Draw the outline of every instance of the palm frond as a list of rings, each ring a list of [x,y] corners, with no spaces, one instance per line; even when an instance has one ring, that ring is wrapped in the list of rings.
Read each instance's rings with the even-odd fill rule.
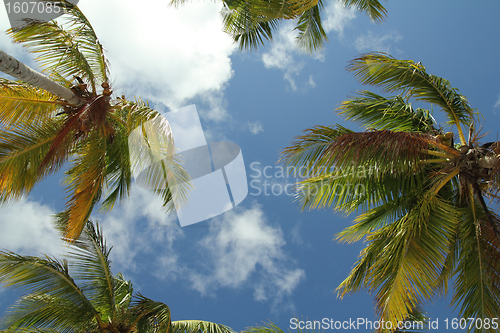
[[[34,122],[9,130],[0,130],[0,202],[17,199],[24,195],[29,193],[36,183],[48,175],[60,169],[63,164],[67,159],[68,155],[55,155],[50,166],[40,167],[43,158],[47,153],[61,126],[61,120],[48,120],[44,122]]]
[[[387,98],[368,91],[360,91],[357,96],[342,102],[338,109],[338,114],[348,120],[352,120],[358,123],[367,129],[399,131],[427,133],[438,133],[437,124],[429,111],[419,108],[415,110],[402,96],[398,96]]]
[[[266,40],[270,41],[273,37],[273,31],[277,29],[279,20],[278,19],[260,20],[246,7],[239,7],[237,8],[229,9],[222,11],[223,23],[223,31],[229,34],[238,45],[241,51],[251,51],[256,50],[261,46],[263,46]]]
[[[378,0],[341,0],[341,3],[345,6],[349,8],[353,6],[357,9],[366,13],[369,18],[373,21],[380,23],[386,18],[387,12],[386,10]]]
[[[27,256],[21,256],[12,252],[4,251],[0,251],[0,281],[8,287],[12,287],[23,290],[35,295],[47,295],[51,297],[64,299],[80,309],[83,315],[95,315],[96,312],[89,300],[85,296],[82,291],[76,284],[69,274],[67,261],[61,261],[48,257],[42,258]]]
[[[68,21],[63,25],[58,25],[55,21],[45,22],[33,22],[21,27],[9,30],[9,33],[15,42],[22,43],[29,51],[38,55],[36,59],[48,74],[68,87],[75,76],[77,76],[88,81],[92,88],[92,92],[96,93],[97,81],[108,82],[108,62],[104,54],[104,50],[89,22],[77,6],[63,0],[60,5],[65,11],[64,18]]]
[[[364,84],[376,85],[389,92],[393,92],[398,90],[406,92],[409,96],[413,97],[417,100],[424,101],[438,105],[444,110],[447,115],[450,124],[456,125],[459,133],[462,144],[466,144],[465,137],[462,131],[460,124],[466,124],[467,126],[474,121],[474,111],[470,106],[465,96],[461,95],[457,88],[452,88],[449,82],[444,79],[427,73],[423,65],[409,60],[398,60],[388,55],[381,53],[372,53],[363,55],[351,61],[348,70],[354,73],[358,80]]]
[[[281,152],[279,162],[282,162],[286,167],[290,166],[293,173],[303,178],[322,172],[330,172],[335,162],[330,159],[327,153],[331,143],[337,138],[345,134],[354,133],[353,131],[338,125],[328,127],[322,126],[317,126],[311,129],[306,130],[304,134],[295,138],[291,144]]]
[[[196,320],[182,320],[178,321],[172,321],[171,326],[171,332],[174,333],[236,333],[232,329],[224,325],[206,321]]]
[[[323,47],[324,43],[328,41],[327,35],[322,26],[321,19],[321,11],[323,8],[323,4],[321,0],[319,0],[318,4],[307,10],[302,13],[299,18],[295,30],[299,30],[299,34],[297,38],[297,43],[300,49],[305,50],[311,53],[317,52],[319,50]]]
[[[10,126],[15,124],[45,121],[47,119],[56,115],[67,103],[59,101],[57,96],[36,87],[16,81],[0,78],[0,125]]]
[[[67,256],[72,263],[72,276],[79,281],[81,287],[88,299],[92,300],[93,305],[103,318],[110,318],[111,322],[115,322],[117,309],[115,308],[116,302],[115,298],[116,282],[111,272],[111,262],[109,258],[110,249],[107,246],[101,230],[88,220],[81,235],[77,240],[72,243],[71,248]]]
[[[18,330],[21,328],[37,327],[37,333],[40,330],[54,330],[58,332],[66,332],[85,331],[93,328],[97,328],[97,324],[92,325],[95,314],[84,307],[69,300],[64,297],[59,297],[48,294],[31,294],[21,298],[15,305],[8,309],[6,319],[2,324],[9,328],[18,332],[24,330]]]
[[[405,320],[414,308],[431,298],[445,260],[450,238],[454,235],[452,226],[457,223],[454,207],[445,201],[435,196],[431,197],[422,197],[419,205],[415,205],[407,214],[391,223],[367,234],[368,245],[360,254],[360,258],[346,280],[337,288],[341,296],[358,290],[365,287],[372,291],[376,291],[377,309],[383,319],[392,321],[394,325],[399,321]]]
[[[498,305],[500,301],[500,246],[492,230],[487,217],[478,204],[473,215],[471,208],[460,209],[462,220],[459,226],[459,240],[461,244],[461,250],[458,255],[454,286],[455,292],[452,302],[456,307],[460,306],[460,316],[467,318],[471,317],[478,318],[493,318],[498,315]],[[494,217],[497,227],[500,226],[500,219],[495,213]]]
[[[76,240],[79,236],[85,226],[94,206],[100,198],[102,191],[102,187],[105,179],[106,161],[105,155],[108,143],[107,136],[102,134],[105,128],[100,128],[90,134],[78,149],[78,156],[74,159],[72,168],[67,171],[67,177],[65,182],[68,186],[68,191],[72,193],[66,205],[67,221],[66,232],[64,236],[69,240]],[[60,223],[65,222],[61,219]]]
[[[132,301],[130,311],[136,319],[134,323],[130,326],[131,329],[135,328],[137,333],[158,332],[169,332],[171,328],[171,316],[169,307],[163,303],[154,301],[145,297],[140,294]]]

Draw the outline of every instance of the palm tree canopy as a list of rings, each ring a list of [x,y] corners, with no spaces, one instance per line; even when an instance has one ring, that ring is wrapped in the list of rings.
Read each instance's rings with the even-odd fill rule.
[[[266,42],[273,39],[273,34],[278,28],[281,21],[286,20],[296,20],[296,25],[294,29],[298,32],[296,39],[299,48],[308,52],[315,52],[321,49],[324,43],[328,40],[327,35],[322,25],[321,15],[324,9],[323,0],[222,0],[224,6],[221,13],[223,18],[223,30],[231,36],[234,42],[238,43],[240,50],[256,50]],[[386,10],[378,0],[338,0],[342,5],[348,8],[353,7],[366,13],[372,21],[381,22],[386,18]],[[187,0],[171,0],[170,5],[180,5]]]
[[[158,171],[145,176],[145,181],[162,199],[167,211],[183,201],[190,186],[188,177],[179,164],[179,160],[173,153],[173,137],[167,121],[155,110],[139,99],[132,101],[122,98],[113,98],[109,80],[109,65],[103,48],[89,22],[77,6],[67,2],[61,2],[65,12],[63,25],[55,21],[45,22],[28,22],[24,26],[8,31],[15,42],[22,44],[30,52],[35,54],[44,74],[56,85],[76,95],[78,103],[74,103],[32,82],[28,82],[0,79],[0,204],[15,200],[28,194],[41,179],[59,170],[66,162],[71,161],[65,181],[68,194],[65,212],[58,215],[58,224],[66,226],[66,238],[73,240],[78,238],[96,203],[103,199],[102,209],[107,210],[112,208],[116,201],[127,196],[138,159],[146,155],[163,157],[151,160],[151,169]],[[145,151],[129,152],[129,135],[139,128],[146,146]],[[147,143],[152,141],[165,143],[160,147],[161,152],[152,152]],[[146,129],[154,125],[156,136],[146,135]]]
[[[26,293],[11,307],[0,323],[0,330],[11,332],[88,332],[139,333],[143,332],[226,333],[235,333],[232,329],[224,325],[198,320],[188,320],[172,321],[169,307],[163,303],[154,301],[139,294],[134,295],[131,282],[124,279],[121,273],[113,275],[111,271],[110,251],[100,229],[88,221],[80,238],[69,246],[69,250],[65,259],[61,260],[48,256],[40,257],[23,256],[7,251],[0,251],[0,282],[9,287],[20,289]]]
[[[354,224],[338,234],[336,239],[348,243],[364,239],[367,243],[349,275],[338,288],[341,297],[364,288],[375,293],[376,307],[381,318],[395,323],[405,319],[418,306],[448,291],[448,282],[453,281],[454,292],[452,304],[460,309],[460,316],[464,318],[495,318],[499,316],[500,300],[500,219],[486,204],[485,197],[490,198],[495,205],[499,204],[500,172],[500,142],[479,143],[480,136],[476,131],[478,114],[469,104],[466,98],[446,80],[427,73],[423,65],[409,60],[398,60],[381,52],[363,55],[353,60],[348,67],[362,83],[378,86],[385,92],[399,92],[396,96],[384,97],[369,91],[362,91],[342,103],[338,109],[339,115],[359,123],[366,131],[357,133],[341,126],[318,126],[308,130],[283,150],[281,161],[298,169],[307,168],[307,177],[298,183],[298,199],[303,209],[330,207],[345,214],[362,211],[354,220]],[[447,126],[453,126],[460,142],[455,142],[453,131],[445,132],[432,116],[431,111],[411,106],[411,100],[426,102],[438,107],[448,119]],[[496,331],[490,326],[486,331]],[[468,129],[468,138],[463,128]]]

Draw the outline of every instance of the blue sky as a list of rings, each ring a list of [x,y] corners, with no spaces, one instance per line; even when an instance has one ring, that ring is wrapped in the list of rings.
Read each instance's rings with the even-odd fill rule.
[[[201,319],[223,323],[237,330],[271,320],[287,331],[292,317],[315,319],[331,318],[343,321],[352,318],[375,319],[372,298],[365,290],[340,300],[333,291],[347,275],[363,244],[339,244],[333,240],[334,234],[351,224],[356,214],[345,217],[328,210],[300,212],[292,197],[285,194],[274,195],[295,179],[275,174],[280,150],[304,130],[316,125],[341,124],[357,130],[356,124],[344,122],[333,111],[346,97],[363,88],[345,69],[347,62],[361,53],[380,50],[401,59],[410,59],[422,62],[429,73],[446,78],[468,98],[472,106],[484,115],[483,133],[491,132],[484,140],[497,140],[500,115],[500,83],[498,79],[500,44],[498,37],[500,2],[491,0],[467,1],[394,0],[383,3],[388,11],[388,19],[382,24],[371,24],[364,14],[341,9],[332,2],[327,4],[325,23],[330,41],[322,52],[313,56],[302,54],[294,46],[289,24],[283,24],[273,43],[255,53],[240,53],[220,29],[219,4],[208,1],[196,1],[179,9],[167,8],[166,1],[155,0],[140,2],[110,0],[103,3],[93,0],[81,0],[79,5],[92,23],[108,52],[115,93],[147,99],[158,111],[165,112],[196,103],[207,141],[231,141],[241,147],[250,186],[247,198],[233,210],[207,221],[180,229],[175,214],[163,214],[160,202],[145,189],[135,186],[130,199],[107,214],[92,214],[102,226],[112,251],[113,269],[133,281],[136,290],[145,296],[169,304],[174,319]],[[40,183],[25,200],[0,208],[0,247],[23,254],[36,255],[43,253],[59,255],[64,251],[50,225],[50,215],[63,209],[65,194],[58,174]],[[456,317],[458,312],[448,307],[449,297],[426,305],[429,316],[444,325],[444,319]],[[0,48],[35,67],[30,58],[3,33],[0,37]],[[13,292],[0,289],[0,313],[17,298]],[[5,10],[0,7],[0,28],[4,31],[9,27]],[[264,195],[264,181],[274,185],[274,194]],[[435,118],[441,119],[436,109]]]

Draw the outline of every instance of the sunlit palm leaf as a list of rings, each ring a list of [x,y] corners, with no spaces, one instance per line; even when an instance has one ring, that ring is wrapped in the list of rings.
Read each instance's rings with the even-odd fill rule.
[[[154,301],[139,294],[138,295],[135,300],[132,301],[130,311],[137,320],[133,323],[132,327],[136,327],[136,332],[140,333],[155,332],[169,332],[171,325],[171,316],[169,307],[163,303]]]
[[[106,148],[108,144],[106,136],[101,133],[106,129],[102,128],[97,131],[92,132],[88,138],[78,150],[78,156],[74,159],[72,168],[67,171],[67,178],[65,182],[68,186],[68,192],[71,192],[66,208],[68,215],[68,224],[66,230],[65,237],[70,240],[76,240],[81,233],[91,213],[94,206],[100,198],[105,177],[106,160],[105,156]]]
[[[182,320],[180,321],[172,321],[171,326],[171,331],[169,332],[176,333],[235,333],[232,329],[224,325],[206,321],[192,320]]]
[[[104,55],[104,50],[90,24],[78,7],[64,0],[62,5],[65,9],[66,15],[63,17],[67,20],[62,27],[54,21],[46,22],[35,22],[9,31],[15,42],[22,43],[32,53],[38,54],[37,59],[47,73],[68,86],[76,75],[89,82],[94,93],[98,82],[108,82],[108,62]]]
[[[36,327],[40,329],[47,329],[56,330],[59,332],[67,332],[84,331],[90,329],[96,329],[96,324],[93,328],[89,323],[92,323],[95,314],[81,306],[63,297],[59,297],[46,294],[32,294],[22,298],[12,307],[7,310],[7,320],[2,323],[11,329],[15,329],[19,333],[18,328],[23,328]]]
[[[113,323],[116,319],[116,301],[115,299],[116,281],[112,275],[110,266],[111,262],[109,258],[110,249],[106,245],[104,238],[98,226],[96,228],[92,223],[87,222],[82,234],[72,245],[73,249],[69,251],[68,258],[72,263],[72,275],[76,280],[80,281],[80,287],[84,290],[86,297],[92,300],[94,306],[103,318],[110,318]]]
[[[13,287],[27,291],[36,296],[45,294],[48,297],[60,298],[71,304],[75,307],[79,308],[82,316],[93,316],[97,314],[92,305],[85,297],[82,291],[75,283],[69,274],[67,261],[59,261],[49,257],[41,258],[26,256],[21,256],[11,252],[0,251],[0,281],[8,287]]]
[[[447,80],[441,78],[427,73],[423,65],[409,60],[398,60],[388,55],[380,53],[373,53],[363,55],[351,61],[348,70],[353,72],[361,83],[380,86],[386,91],[391,92],[401,90],[406,92],[417,100],[425,101],[434,104],[438,105],[446,112],[450,124],[456,125],[458,129],[462,144],[465,144],[465,138],[461,129],[460,123],[468,125],[473,121],[474,111],[470,106],[465,96],[461,95],[457,88],[452,88]]]
[[[338,113],[347,120],[352,120],[358,123],[367,129],[387,130],[428,133],[437,132],[437,124],[429,111],[421,109],[413,109],[411,105],[407,103],[402,96],[387,98],[368,91],[360,91],[357,96],[342,102]]]
[[[6,201],[19,198],[24,195],[29,193],[35,184],[42,179],[53,172],[58,171],[68,157],[66,154],[55,155],[50,166],[40,167],[43,158],[48,151],[62,124],[61,120],[49,120],[40,123],[34,122],[28,125],[19,126],[14,130],[0,130],[0,201]]]
[[[66,103],[58,101],[58,97],[51,94],[41,89],[16,81],[0,78],[0,124],[7,126],[17,124],[43,121],[55,115]]]
[[[339,0],[343,5],[349,8],[354,7],[359,10],[365,12],[368,16],[372,20],[379,23],[383,21],[386,17],[387,11],[378,0]]]
[[[328,41],[327,35],[321,24],[321,11],[323,8],[323,4],[321,0],[319,0],[317,5],[303,12],[299,18],[295,30],[300,31],[297,40],[299,48],[307,51],[313,53],[321,49],[324,43]]]

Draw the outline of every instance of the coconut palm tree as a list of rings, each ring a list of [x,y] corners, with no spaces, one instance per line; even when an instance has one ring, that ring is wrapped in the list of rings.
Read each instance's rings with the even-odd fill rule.
[[[149,160],[152,167],[143,177],[145,182],[161,197],[168,211],[176,200],[180,203],[184,198],[189,185],[186,176],[173,153],[173,140],[168,122],[156,111],[140,100],[129,101],[123,97],[114,98],[110,87],[108,62],[103,48],[90,24],[78,7],[67,2],[62,2],[66,22],[60,26],[57,22],[28,22],[25,26],[8,31],[15,42],[23,44],[29,52],[36,54],[44,76],[0,51],[0,70],[21,80],[17,81],[0,78],[0,203],[5,203],[27,195],[40,180],[61,169],[66,162],[71,161],[65,182],[69,193],[65,211],[59,215],[59,224],[67,223],[66,238],[74,240],[79,236],[95,205],[107,190],[106,196],[102,203],[102,210],[111,209],[117,200],[127,196],[130,186],[132,173]],[[132,152],[129,148],[130,134],[135,130],[146,147],[142,150]]]
[[[498,204],[500,183],[500,142],[479,143],[478,116],[465,97],[445,79],[427,73],[423,65],[409,60],[398,60],[381,52],[363,55],[351,61],[348,68],[362,83],[379,87],[386,92],[400,92],[396,96],[384,97],[369,91],[359,91],[358,95],[342,102],[338,110],[344,118],[358,122],[366,131],[355,132],[339,125],[314,127],[298,138],[282,152],[281,161],[291,166],[307,168],[304,179],[298,183],[298,199],[303,209],[330,208],[348,214],[359,210],[364,211],[354,219],[354,224],[338,234],[336,239],[348,243],[363,240],[367,242],[351,272],[337,289],[341,297],[364,288],[375,293],[376,308],[381,319],[396,322],[405,318],[415,307],[448,292],[449,283],[453,281],[453,305],[459,307],[461,318],[477,318],[479,328],[482,320],[484,330],[498,332],[498,325],[492,323],[492,319],[500,316],[500,219],[487,204],[485,198],[489,198],[493,204]],[[412,100],[430,103],[443,112],[453,130],[445,132],[428,110],[411,107]]]
[[[239,46],[240,50],[255,50],[264,44],[265,40],[272,40],[274,31],[278,29],[280,22],[284,20],[296,20],[295,30],[299,31],[296,40],[300,49],[310,52],[318,51],[328,39],[322,25],[321,16],[324,7],[323,0],[222,0],[224,6],[221,12],[223,19],[223,28]],[[366,13],[372,21],[379,22],[383,21],[386,15],[386,10],[378,0],[339,0],[341,4],[348,8],[353,7]],[[187,0],[171,0],[170,5],[180,5]]]
[[[10,287],[27,291],[8,311],[0,324],[0,328],[10,332],[86,332],[139,333],[143,332],[214,333],[235,333],[228,326],[200,320],[190,320],[172,321],[170,309],[166,304],[149,299],[140,294],[133,294],[132,283],[124,279],[123,274],[111,275],[110,249],[106,245],[101,230],[88,221],[80,238],[71,244],[65,260],[59,260],[48,256],[42,257],[23,256],[7,251],[0,251],[0,282]]]

